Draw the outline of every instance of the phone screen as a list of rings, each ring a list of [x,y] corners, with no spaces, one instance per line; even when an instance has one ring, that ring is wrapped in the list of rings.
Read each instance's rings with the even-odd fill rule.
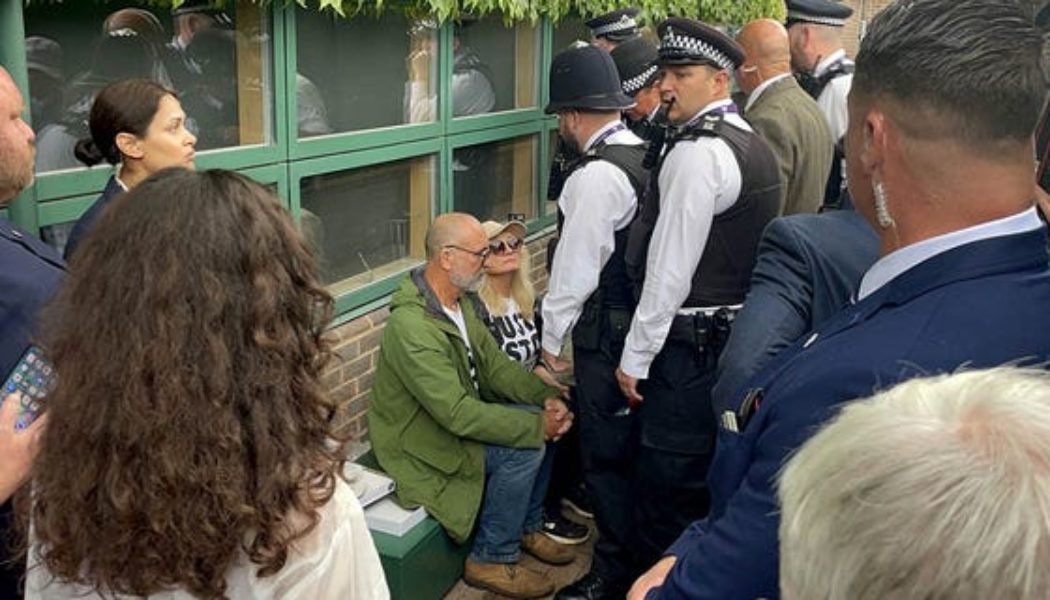
[[[15,426],[16,430],[22,430],[30,426],[43,409],[43,399],[54,387],[57,381],[53,366],[46,358],[40,348],[34,346],[30,346],[8,376],[3,388],[5,396],[13,393],[20,392],[20,404]]]

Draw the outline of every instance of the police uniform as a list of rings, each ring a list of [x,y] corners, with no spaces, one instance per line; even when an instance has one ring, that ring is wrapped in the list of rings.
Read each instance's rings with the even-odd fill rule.
[[[65,264],[56,251],[31,235],[20,230],[4,219],[0,218],[0,376],[5,380],[29,345],[37,331],[36,324],[39,311],[57,289],[65,274]],[[0,566],[0,597],[6,598],[19,596],[18,583],[24,573],[24,564]],[[0,531],[6,530],[10,512],[9,504],[5,504],[0,510]],[[5,557],[8,552],[0,552]]]
[[[553,256],[548,292],[543,303],[542,347],[547,352],[559,356],[565,339],[571,335],[581,451],[585,480],[591,493],[599,535],[592,569],[606,580],[620,578],[620,597],[626,590],[628,576],[635,568],[631,550],[633,479],[629,476],[631,456],[626,444],[635,422],[629,415],[615,415],[627,406],[615,378],[615,369],[634,302],[624,260],[630,226],[637,214],[638,198],[647,185],[647,171],[641,167],[647,147],[615,115],[583,143],[580,156],[567,167],[565,182],[558,198],[559,240]],[[613,59],[605,52],[592,46],[564,51],[552,60],[550,80],[551,98],[547,113],[568,109],[620,111],[633,107],[634,100],[622,92]],[[576,592],[563,590],[559,597],[577,598]]]
[[[668,148],[655,172],[657,194],[647,197],[631,232],[627,258],[628,268],[642,290],[619,365],[623,373],[640,380],[640,445],[636,458],[639,561],[652,565],[689,522],[706,514],[709,502],[705,476],[714,448],[716,429],[710,396],[718,351],[728,333],[730,314],[745,298],[763,227],[778,214],[780,181],[776,159],[768,146],[738,114],[729,97],[712,101],[669,137]],[[671,18],[660,24],[660,63],[667,65],[704,65],[731,72],[743,62],[743,49],[720,31],[692,19]]]
[[[614,43],[621,43],[639,35],[639,26],[636,19],[641,10],[634,7],[629,7],[604,14],[593,18],[584,22],[590,30],[593,38],[603,38]]]
[[[825,204],[837,205],[841,194],[846,186],[843,141],[848,125],[848,114],[847,99],[853,79],[854,63],[847,57],[844,49],[840,49],[820,59],[811,73],[796,73],[799,83],[816,101],[828,122],[836,146],[835,155],[825,194]],[[844,27],[848,18],[852,15],[853,9],[847,5],[829,0],[787,0],[786,28],[802,22],[832,27]]]
[[[641,37],[637,37],[617,45],[610,53],[616,65],[624,94],[634,97],[642,90],[652,85],[658,78],[659,68],[656,63],[658,56],[657,46],[650,40]],[[624,121],[633,132],[644,140],[652,140],[662,133],[663,125],[657,118],[659,103],[649,114],[635,120],[625,114]]]

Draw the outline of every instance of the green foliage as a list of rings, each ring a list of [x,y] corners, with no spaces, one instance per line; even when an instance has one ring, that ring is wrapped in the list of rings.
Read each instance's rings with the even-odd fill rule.
[[[741,25],[756,18],[769,17],[782,20],[785,12],[783,0],[293,0],[302,7],[333,12],[344,17],[352,17],[363,14],[377,14],[387,11],[401,11],[413,17],[430,17],[442,21],[456,18],[464,14],[479,16],[501,14],[506,22],[525,21],[535,22],[542,17],[547,17],[556,22],[569,15],[578,15],[586,18],[604,13],[632,4],[643,8],[642,20],[648,23],[655,23],[669,16],[683,16],[697,18],[710,23],[729,25]],[[152,4],[177,6],[185,0],[146,0]],[[252,0],[257,3],[270,0]]]

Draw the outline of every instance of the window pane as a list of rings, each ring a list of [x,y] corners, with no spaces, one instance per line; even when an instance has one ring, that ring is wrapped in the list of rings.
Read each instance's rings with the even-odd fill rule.
[[[548,154],[548,162],[545,166],[546,171],[549,175],[552,162],[558,151],[558,129],[553,129],[547,132]],[[549,189],[544,191],[543,198],[541,198],[543,215],[547,215],[556,213],[558,209],[557,198],[549,198]]]
[[[571,18],[565,18],[555,25],[553,31],[552,54],[556,54],[567,49],[574,43],[578,41],[589,43],[590,37],[590,31],[579,17],[573,17]]]
[[[538,28],[522,23],[506,27],[498,15],[481,19],[466,19],[454,25],[453,36],[454,59],[451,86],[453,117],[463,117],[498,111],[536,107],[538,90],[537,68],[539,53]]]
[[[297,92],[300,114],[299,137],[308,137],[326,133],[351,131],[435,120],[437,115],[437,30],[434,23],[424,20],[411,20],[395,11],[389,11],[378,19],[364,16],[351,19],[339,17],[327,11],[299,8],[296,15],[299,88]],[[313,126],[303,121],[303,110],[315,114],[314,103],[327,108],[326,124]],[[309,82],[309,94],[303,88],[304,81]]]
[[[151,79],[177,91],[188,118],[188,126],[198,138],[197,150],[266,143],[272,140],[272,113],[271,28],[267,9],[247,0],[230,0],[220,9],[189,9],[170,11],[142,3],[96,2],[31,3],[24,8],[33,128],[38,134],[37,173],[82,166],[72,152],[77,140],[91,136],[86,125],[93,98],[105,85],[122,79],[138,77]]]
[[[422,262],[425,256],[424,237],[432,213],[435,165],[433,155],[379,165],[303,178],[301,182],[301,228],[309,244],[319,253],[323,281],[330,285],[332,294],[343,294],[380,280]]]
[[[454,151],[453,171],[454,201],[455,210],[472,214],[480,220],[506,220],[508,213],[524,214],[528,220],[536,216],[537,152],[537,136],[528,136],[513,139],[459,148]]]

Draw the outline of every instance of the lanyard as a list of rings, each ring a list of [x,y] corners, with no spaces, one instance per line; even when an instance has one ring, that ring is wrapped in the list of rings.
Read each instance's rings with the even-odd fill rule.
[[[619,122],[605,131],[594,141],[589,150],[593,150],[603,144],[609,137],[618,132],[626,129],[626,125],[622,122]]]

